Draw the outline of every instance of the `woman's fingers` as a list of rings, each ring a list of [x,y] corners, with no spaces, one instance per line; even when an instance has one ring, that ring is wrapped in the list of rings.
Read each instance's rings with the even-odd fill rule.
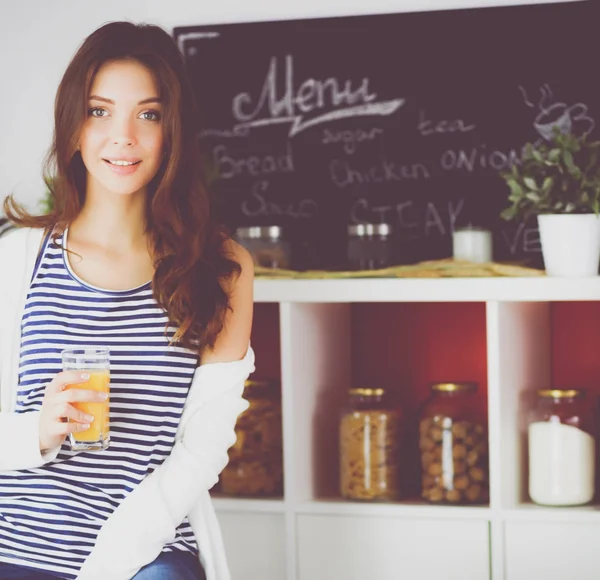
[[[107,401],[108,395],[91,389],[79,388],[75,386],[86,382],[90,377],[89,373],[78,371],[64,371],[57,374],[51,382],[46,386],[40,418],[40,450],[51,449],[61,445],[67,434],[79,431],[86,431],[89,427],[94,418],[72,405],[76,403]]]
[[[72,421],[87,424],[91,423],[94,419],[93,415],[88,414],[74,407],[69,402],[60,402],[56,405],[55,412],[55,416],[59,422]]]
[[[54,434],[58,436],[66,435],[75,432],[84,431],[90,428],[90,423],[83,423],[75,421],[65,422],[59,421],[55,423]]]
[[[90,402],[102,402],[106,401],[108,397],[107,393],[97,391],[89,389],[79,388],[72,388],[58,394],[54,398],[57,403],[67,403]]]
[[[57,374],[51,382],[46,386],[45,396],[48,397],[61,392],[65,390],[68,385],[82,383],[88,380],[90,376],[89,373],[78,371],[64,371]]]

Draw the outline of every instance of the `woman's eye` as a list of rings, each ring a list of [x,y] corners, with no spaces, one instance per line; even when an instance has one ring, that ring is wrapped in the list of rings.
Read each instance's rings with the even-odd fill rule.
[[[160,118],[160,114],[156,111],[147,111],[141,114],[145,121],[146,120],[151,121],[159,121],[161,117]]]
[[[105,109],[97,107],[93,108],[90,108],[88,112],[89,116],[96,117],[101,117],[106,116],[103,114],[108,112]]]

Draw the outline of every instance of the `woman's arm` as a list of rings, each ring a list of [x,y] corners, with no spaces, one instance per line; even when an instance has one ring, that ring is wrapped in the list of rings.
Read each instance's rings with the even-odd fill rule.
[[[78,580],[129,580],[143,566],[153,561],[165,545],[174,539],[176,528],[192,509],[199,497],[214,485],[228,461],[227,451],[236,442],[235,426],[238,417],[249,405],[242,397],[245,381],[254,368],[254,354],[249,344],[252,321],[253,297],[253,260],[241,246],[233,244],[235,258],[243,268],[241,274],[229,288],[231,307],[214,349],[203,353],[188,395],[172,451],[165,461],[134,490],[130,493],[102,527],[93,550],[80,571]]]
[[[0,472],[6,471],[37,468],[54,459],[60,450],[60,446],[48,450],[40,451],[40,411],[31,411],[24,413],[16,413],[6,404],[11,398],[10,391],[16,390],[17,386],[13,381],[12,365],[18,366],[18,354],[13,357],[15,341],[19,340],[14,323],[15,316],[21,312],[20,302],[26,289],[34,262],[43,240],[42,231],[0,226],[0,271],[11,274],[0,286],[0,402]]]

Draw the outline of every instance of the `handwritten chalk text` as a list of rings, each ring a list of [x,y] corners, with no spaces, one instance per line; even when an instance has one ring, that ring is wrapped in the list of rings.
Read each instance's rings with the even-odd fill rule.
[[[377,184],[389,182],[411,180],[426,179],[430,179],[430,173],[427,167],[420,163],[415,163],[403,164],[383,158],[377,164],[370,167],[358,169],[351,166],[348,161],[337,159],[332,160],[329,167],[331,180],[337,187],[342,188],[354,185]]]
[[[262,156],[254,155],[237,159],[232,156],[224,145],[218,145],[213,148],[213,158],[218,174],[221,179],[230,179],[242,175],[257,177],[265,176],[276,173],[289,173],[294,172],[294,161],[290,143],[286,143],[286,152],[278,154],[269,154]]]

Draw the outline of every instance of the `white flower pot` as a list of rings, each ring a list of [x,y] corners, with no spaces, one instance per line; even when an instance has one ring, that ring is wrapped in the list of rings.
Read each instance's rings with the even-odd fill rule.
[[[598,275],[600,256],[600,218],[594,214],[542,214],[537,216],[542,250],[547,276],[568,277],[589,277]]]

